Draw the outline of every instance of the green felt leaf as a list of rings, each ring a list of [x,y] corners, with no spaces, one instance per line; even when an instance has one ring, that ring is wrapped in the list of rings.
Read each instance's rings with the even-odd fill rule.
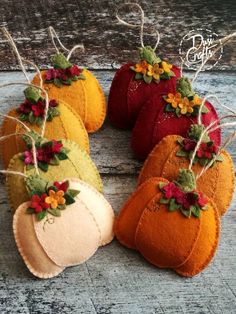
[[[36,119],[33,113],[34,112],[30,112],[28,118],[29,122],[32,124],[34,124]]]
[[[172,71],[171,71],[168,73],[169,77],[174,77],[175,75],[176,74]]]
[[[34,209],[29,207],[29,208],[26,209],[26,213],[29,214],[33,214],[34,213]]]
[[[58,154],[56,154],[53,159],[50,160],[50,164],[53,165],[59,165],[60,163],[60,159],[58,158]]]
[[[218,155],[216,158],[216,161],[221,162],[225,161],[224,160],[223,156],[222,155]]]
[[[54,68],[60,69],[64,69],[63,70],[71,67],[72,65],[62,53],[58,53],[51,57]]]
[[[143,78],[143,75],[140,73],[136,73],[134,78],[136,79],[134,80],[139,80]]]
[[[178,118],[181,117],[182,113],[181,115],[181,109],[180,108],[176,108],[175,112]]]
[[[72,189],[68,189],[67,192],[71,197],[75,198],[80,192],[80,191]]]
[[[200,208],[199,208],[195,206],[191,206],[190,209],[191,213],[197,218],[201,217],[200,216]]]
[[[39,161],[38,164],[38,166],[42,171],[47,172],[49,167],[49,165],[47,163]]]
[[[170,78],[170,77],[167,72],[164,72],[164,73],[160,75],[160,78],[165,80],[169,80]]]
[[[176,142],[180,145],[182,146],[183,140],[182,138],[178,138]]]
[[[68,193],[65,193],[64,197],[66,201],[66,205],[69,205],[74,203],[75,201],[73,197]]]
[[[62,205],[58,205],[58,209],[62,210],[66,209],[66,205],[64,204],[60,204]]]
[[[64,160],[68,159],[68,158],[67,154],[61,151],[61,152],[57,154],[57,158],[60,160]]]
[[[36,117],[35,120],[35,122],[38,126],[42,126],[43,120],[43,118],[41,117]]]
[[[202,114],[205,114],[209,112],[208,108],[204,105],[202,108],[202,112],[201,110]]]
[[[170,200],[165,198],[161,198],[159,202],[161,204],[169,204]]]
[[[71,85],[72,81],[71,79],[66,79],[68,80],[64,80],[61,82],[65,85]]]
[[[188,157],[188,153],[182,150],[180,150],[176,152],[176,156],[181,157]]]
[[[135,71],[135,67],[134,66],[130,66],[130,69],[133,71]]]
[[[63,85],[59,79],[55,78],[53,82],[55,86],[59,88],[63,86]]]
[[[152,76],[144,75],[143,74],[143,78],[145,82],[145,83],[150,84],[152,81]]]
[[[20,118],[21,121],[28,121],[28,114],[20,114],[19,118]]]
[[[64,146],[64,147],[61,148],[61,152],[64,152],[62,153],[68,154],[70,152],[70,148],[69,150],[68,148]]]
[[[86,77],[82,72],[78,77],[79,80],[86,80]]]
[[[170,103],[167,103],[165,107],[165,111],[168,112],[174,112],[175,110],[171,105]]]
[[[42,212],[36,214],[37,220],[39,221],[45,218],[47,214],[47,212],[46,211],[42,211]]]
[[[161,190],[165,185],[166,185],[168,184],[164,182],[160,182],[158,185]]]
[[[34,165],[32,164],[28,164],[26,167],[27,170],[30,170],[34,168]]]
[[[61,216],[61,211],[60,210],[56,208],[57,209],[47,209],[48,213],[49,213],[54,216],[58,217]]]
[[[185,217],[190,218],[191,216],[191,211],[189,210],[185,210],[182,208],[180,208],[180,209],[182,213]]]
[[[180,205],[176,203],[175,199],[173,198],[170,199],[169,207],[169,211],[174,211],[180,208]]]
[[[24,91],[25,98],[31,102],[36,103],[41,99],[41,90],[39,88],[32,86],[28,86],[30,87],[27,87]]]

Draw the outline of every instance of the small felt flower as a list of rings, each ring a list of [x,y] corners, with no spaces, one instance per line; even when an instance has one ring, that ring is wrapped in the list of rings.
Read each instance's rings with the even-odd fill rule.
[[[58,102],[54,99],[52,99],[51,101],[50,99],[49,106],[49,107],[53,107],[53,108],[58,106]]]
[[[172,182],[169,183],[163,187],[163,192],[164,190],[165,196],[168,200],[169,199],[178,195],[179,197],[179,188]]]
[[[155,65],[154,63],[153,69],[153,73],[152,75],[154,79],[158,81],[160,79],[160,75],[164,73],[164,70],[161,68],[160,67],[158,63],[156,63]]]
[[[178,105],[181,110],[180,111],[182,115],[183,113],[183,115],[188,113],[192,113],[193,111],[193,109],[189,100],[187,97],[184,97],[184,99],[183,97]]]
[[[29,149],[27,152],[26,150],[23,154],[24,160],[25,165],[33,164],[33,155],[31,151]]]
[[[56,154],[59,153],[60,153],[60,151],[63,146],[63,145],[60,141],[52,140],[52,144],[51,149],[52,153]]]
[[[59,75],[59,71],[56,69],[52,69],[54,68],[47,70],[45,74],[45,80],[49,81],[54,79],[58,77]]]
[[[169,73],[171,72],[172,66],[172,65],[164,61],[162,61],[161,65],[164,71],[164,72]]]
[[[172,93],[168,93],[168,97],[164,100],[166,100],[166,102],[170,103],[173,108],[177,108],[178,105],[181,100],[181,94],[178,92],[174,94]]]
[[[79,76],[81,73],[81,69],[76,65],[74,65],[66,70],[69,72],[70,76],[73,76],[71,77],[75,76]]]
[[[31,107],[32,109],[33,115],[36,117],[42,117],[44,116],[45,108],[45,104],[41,101],[39,102]]]
[[[68,181],[65,181],[61,183],[56,181],[53,185],[59,190],[61,190],[65,192],[65,194],[67,190],[69,185]]]
[[[47,194],[45,193],[40,196],[36,194],[32,196],[31,201],[30,208],[34,209],[35,213],[39,213],[46,209],[47,209],[51,206],[46,202],[45,201],[47,197]]]
[[[201,192],[199,192],[198,197],[198,203],[203,209],[207,204],[207,200],[203,195]]]
[[[46,197],[45,202],[48,204],[50,204],[50,207],[53,209],[55,209],[59,206],[57,205],[62,205],[66,202],[64,197],[64,191],[60,190],[56,192],[53,190],[49,190],[49,196]]]
[[[185,138],[182,142],[182,143],[184,150],[185,151],[190,152],[188,151],[193,151],[195,149],[196,145],[196,141],[188,138]]]
[[[196,106],[194,105],[200,106],[202,102],[202,100],[199,96],[195,94],[193,100],[189,103],[193,106]]]
[[[212,144],[213,145],[209,145],[206,143],[201,143],[201,144],[197,152],[197,156],[200,158],[212,159],[213,155],[217,153],[217,149],[216,145]]]
[[[25,100],[25,102],[21,104],[20,105],[18,111],[19,109],[19,112],[26,114],[30,113],[31,111],[31,103],[27,100]]]
[[[148,65],[147,61],[141,61],[141,63],[137,63],[134,68],[135,70],[135,72],[144,74],[144,75],[146,74],[148,69]]]

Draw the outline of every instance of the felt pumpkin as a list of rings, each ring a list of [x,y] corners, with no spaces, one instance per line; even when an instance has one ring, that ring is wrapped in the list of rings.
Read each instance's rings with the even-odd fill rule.
[[[147,100],[153,95],[157,93],[163,95],[171,92],[175,92],[176,88],[176,82],[180,75],[180,69],[167,63],[157,56],[152,48],[147,46],[148,47],[140,48],[140,63],[129,63],[122,66],[116,73],[111,85],[108,102],[108,113],[111,123],[118,128],[127,129],[132,128],[134,125],[140,110]]]
[[[192,89],[191,84],[187,78],[179,78],[177,85],[177,93],[172,93],[170,92],[165,95],[157,93],[145,103],[139,114],[134,128],[132,132],[131,146],[135,155],[136,156],[141,159],[145,159],[155,145],[159,143],[164,136],[175,134],[185,137],[191,125],[197,123],[197,118],[199,114],[200,106],[202,101]],[[216,110],[210,102],[206,101],[201,113],[202,124],[208,126],[213,121],[218,121],[218,116]],[[217,129],[209,135],[218,147],[221,142],[221,130]]]
[[[43,87],[47,92],[50,99],[62,100],[71,106],[77,114],[79,114],[88,132],[96,132],[102,125],[106,115],[106,103],[104,94],[100,85],[96,78],[89,70],[81,69],[76,65],[70,63],[63,54],[59,53],[52,57],[53,68],[42,72],[41,73],[43,80]],[[32,83],[39,86],[39,75],[36,75],[33,80]]]
[[[60,139],[62,138],[72,140],[88,153],[89,153],[89,141],[87,132],[80,117],[72,108],[62,101],[51,100],[49,104],[48,116],[47,119],[45,133],[45,137],[49,139]],[[19,119],[27,125],[31,129],[39,133],[43,122],[43,118],[45,107],[45,100],[43,99],[39,90],[31,86],[24,91],[26,99],[17,109],[12,109],[7,115]],[[6,169],[8,166],[9,162],[14,155],[25,150],[25,145],[23,140],[19,137],[11,137],[7,142],[3,142],[0,146],[3,163]],[[20,123],[8,118],[5,118],[2,125],[1,134],[3,136],[15,133],[24,133],[25,131],[24,127]]]
[[[31,194],[31,201],[21,204],[15,212],[13,220],[13,231],[17,247],[26,265],[31,273],[35,276],[41,278],[50,278],[56,276],[63,271],[66,267],[78,265],[84,262],[94,254],[99,246],[104,245],[111,241],[113,237],[113,220],[114,216],[113,211],[110,205],[103,196],[89,185],[77,179],[72,179],[62,182],[49,183],[37,176],[29,176],[26,181],[27,187]]]
[[[36,139],[37,155],[37,160],[39,169],[39,173],[42,178],[51,182],[56,180],[62,180],[66,177],[77,178],[87,182],[96,189],[101,192],[103,191],[102,181],[98,171],[95,165],[88,154],[75,143],[69,140],[53,141],[49,141],[40,137],[35,133],[29,133]],[[13,212],[22,203],[28,200],[28,193],[24,182],[24,178],[21,176],[16,177],[11,175],[7,175],[7,186],[9,199]],[[22,172],[28,176],[34,174],[35,172],[33,156],[31,151],[32,147],[31,142],[25,138],[28,144],[27,147],[29,149],[22,153],[15,155],[11,160],[9,164],[8,170]]]
[[[160,268],[170,268],[174,270],[179,274],[183,276],[190,277],[195,275],[202,271],[211,261],[215,253],[219,239],[220,227],[220,222],[217,209],[213,201],[196,190],[196,183],[192,171],[184,169],[180,171],[176,181],[170,182],[163,178],[151,178],[142,184],[133,194],[121,210],[115,224],[115,234],[120,242],[128,247],[137,249],[149,262]]]
[[[198,137],[194,139],[194,129],[199,128],[197,125],[192,127],[188,137],[184,139],[180,136],[176,135],[165,136],[154,148],[146,160],[139,176],[138,183],[141,184],[151,177],[164,177],[171,181],[175,178],[178,173],[178,169],[188,167],[191,154],[196,144]],[[223,215],[229,207],[233,197],[235,176],[234,175],[234,167],[232,159],[230,155],[226,150],[222,150],[219,157],[209,169],[198,179],[197,184],[198,190],[214,201],[216,205],[220,215]],[[197,158],[192,168],[195,174],[200,173],[204,165],[209,162],[214,158],[214,144],[209,144],[209,137],[200,147],[197,153]]]

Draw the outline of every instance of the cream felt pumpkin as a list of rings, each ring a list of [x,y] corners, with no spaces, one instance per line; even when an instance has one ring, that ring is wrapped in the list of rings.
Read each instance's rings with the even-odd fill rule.
[[[58,182],[50,183],[37,176],[29,176],[26,180],[26,184],[31,196],[31,201],[21,204],[17,209],[14,215],[13,222],[13,230],[16,243],[19,251],[26,265],[31,273],[40,278],[50,278],[55,276],[62,272],[66,267],[78,265],[84,262],[94,254],[100,245],[104,245],[110,242],[113,238],[113,222],[114,216],[113,211],[110,205],[103,196],[89,185],[78,179],[70,179],[63,182]]]

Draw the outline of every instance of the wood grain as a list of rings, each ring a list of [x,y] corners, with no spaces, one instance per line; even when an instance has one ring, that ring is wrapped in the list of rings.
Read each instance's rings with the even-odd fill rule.
[[[47,67],[50,61],[50,55],[54,52],[53,47],[48,38],[46,28],[51,25],[55,27],[66,46],[71,47],[77,43],[83,42],[86,48],[86,54],[78,54],[77,61],[82,65],[91,68],[110,69],[130,60],[138,60],[137,49],[139,42],[138,30],[130,29],[118,23],[115,17],[115,7],[125,1],[92,0],[94,1],[78,0],[57,1],[53,0],[37,0],[27,1],[1,0],[0,9],[0,25],[8,28],[15,38],[21,53],[27,58],[34,60],[41,67]],[[140,0],[139,2],[145,11],[147,29],[156,25],[161,34],[161,40],[157,53],[179,65],[180,60],[178,52],[180,40],[189,30],[200,28],[212,30],[222,37],[236,30],[236,2],[232,0],[225,1],[217,0],[200,1],[190,0],[177,1],[173,0]],[[235,40],[225,47],[223,57],[215,69],[236,69]],[[6,70],[16,69],[16,62],[2,37],[0,44],[0,70]],[[151,44],[155,42],[154,33],[147,31],[149,35],[145,37],[145,42]]]

